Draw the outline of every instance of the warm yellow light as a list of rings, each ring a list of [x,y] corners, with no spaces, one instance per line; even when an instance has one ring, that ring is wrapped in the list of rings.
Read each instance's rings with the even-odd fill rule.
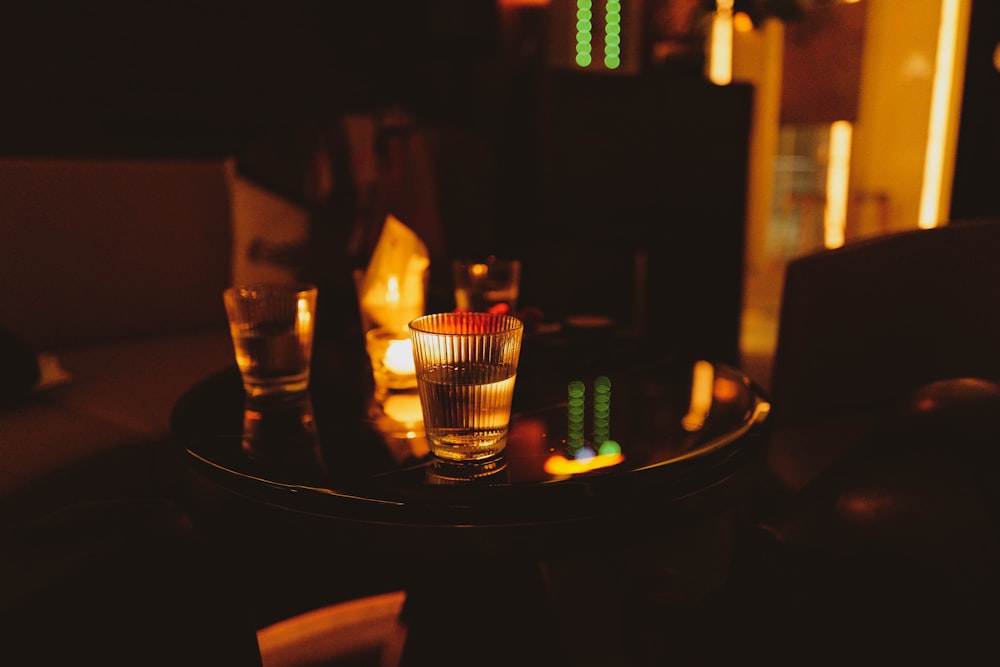
[[[387,397],[383,404],[383,412],[394,421],[405,424],[415,424],[423,421],[423,415],[419,396],[414,393],[405,393],[401,394],[394,394]],[[412,438],[416,436],[415,432],[408,432],[405,437]]]
[[[851,149],[853,129],[852,124],[846,121],[836,121],[830,126],[829,155],[827,168],[826,201],[824,213],[824,245],[828,248],[837,248],[845,243],[846,215],[848,200],[848,193]]]
[[[299,298],[297,301],[297,331],[300,333],[310,331],[311,327],[311,322],[312,316],[307,299],[303,298]]]
[[[557,476],[566,476],[588,472],[599,469],[616,465],[624,460],[624,455],[619,453],[599,454],[586,459],[570,459],[558,454],[553,454],[546,459],[544,469],[546,473]]]
[[[747,13],[743,12],[736,12],[733,16],[733,28],[735,32],[743,33],[747,33],[752,31],[754,27],[753,21]]]
[[[386,288],[385,301],[386,305],[394,305],[398,306],[400,302],[400,296],[399,281],[397,275],[390,275],[387,279],[387,284]]]
[[[383,364],[387,370],[398,375],[413,375],[415,371],[411,339],[405,339],[393,340],[389,342],[383,360]]]
[[[918,220],[919,228],[929,228],[937,226],[942,217],[941,206],[944,172],[946,136],[949,124],[956,52],[960,0],[943,0],[941,6],[941,19],[939,27],[935,68],[932,90],[931,109]]]
[[[694,364],[692,376],[690,403],[688,412],[682,420],[682,426],[689,431],[697,431],[703,427],[710,411],[713,399],[714,373],[714,366],[707,361],[699,360]]]
[[[723,402],[731,402],[737,399],[740,394],[740,385],[731,379],[720,377],[715,379],[713,396],[716,401]]]
[[[712,18],[710,55],[709,56],[709,78],[715,85],[726,85],[732,82],[733,23],[733,0],[716,0],[717,9]]]

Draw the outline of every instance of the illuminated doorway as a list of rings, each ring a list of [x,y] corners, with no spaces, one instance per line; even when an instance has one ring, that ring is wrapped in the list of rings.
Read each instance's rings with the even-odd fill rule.
[[[873,235],[939,224],[947,220],[970,0],[917,3],[901,0],[814,3],[801,21],[756,25],[751,32],[734,35],[734,79],[756,83],[754,146],[747,228],[746,328],[757,337],[749,351],[758,357],[773,349],[784,267],[791,258],[825,247],[835,247]]]

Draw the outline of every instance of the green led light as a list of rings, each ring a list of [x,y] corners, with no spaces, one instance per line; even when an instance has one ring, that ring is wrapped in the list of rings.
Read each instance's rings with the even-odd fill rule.
[[[621,453],[621,448],[619,443],[613,440],[605,440],[599,447],[598,453],[602,455],[612,454],[613,455]]]
[[[591,11],[592,5],[591,0],[577,0],[576,25],[576,50],[575,61],[578,66],[582,68],[588,67],[592,64],[591,47],[593,26],[592,21],[593,15]]]
[[[593,442],[602,443],[610,438],[610,413],[611,391],[611,379],[606,376],[599,376],[594,379],[593,386],[594,393],[593,404]]]
[[[568,404],[567,415],[567,447],[572,451],[582,446],[584,438],[584,422],[586,386],[581,380],[572,380],[567,385],[567,400]],[[577,54],[578,63],[581,56],[586,56],[589,65],[590,54]]]
[[[616,0],[608,0],[605,4],[604,29],[604,64],[607,69],[617,69],[621,63],[621,9],[621,3]]]

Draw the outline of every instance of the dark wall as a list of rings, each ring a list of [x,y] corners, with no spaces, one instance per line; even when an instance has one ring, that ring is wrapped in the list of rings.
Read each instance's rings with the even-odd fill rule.
[[[748,157],[753,91],[749,85],[714,86],[700,78],[652,72],[636,76],[588,75],[555,72],[546,77],[540,97],[538,175],[540,187],[536,201],[511,212],[502,228],[512,253],[529,258],[523,274],[525,299],[541,303],[550,314],[602,313],[627,322],[638,306],[644,317],[644,328],[671,349],[737,364],[744,261]],[[645,254],[644,279],[637,284],[631,261],[637,248]]]
[[[366,109],[387,101],[404,101],[429,113],[445,111],[470,97],[457,87],[468,79],[462,74],[497,51],[496,9],[492,0],[434,0],[339,2],[292,0],[270,3],[222,2],[123,2],[57,3],[40,0],[5,4],[0,11],[0,153],[7,155],[220,155],[235,152],[246,142],[275,129],[329,117],[336,111],[354,108]]]
[[[603,293],[619,306],[632,298],[632,251],[648,250],[648,321],[681,347],[705,350],[705,355],[735,361],[741,295],[751,91],[746,85],[712,86],[696,71],[645,72],[638,75],[579,75],[550,69],[545,56],[547,15],[543,10],[499,11],[494,0],[291,0],[266,4],[241,2],[91,2],[70,10],[46,0],[0,8],[0,156],[171,157],[246,156],[248,150],[302,129],[333,122],[342,111],[369,110],[398,101],[436,128],[448,163],[440,167],[443,215],[455,253],[505,252],[541,258],[524,278],[528,298],[552,305],[549,315],[586,308]],[[573,269],[569,290],[558,282],[570,275],[559,267]]]

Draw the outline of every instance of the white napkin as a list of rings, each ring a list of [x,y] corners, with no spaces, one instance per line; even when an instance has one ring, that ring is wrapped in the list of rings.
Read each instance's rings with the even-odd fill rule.
[[[426,245],[413,231],[390,213],[386,219],[367,269],[357,282],[362,322],[366,330],[377,327],[403,329],[411,320],[424,314],[425,294],[427,275],[430,262]]]

